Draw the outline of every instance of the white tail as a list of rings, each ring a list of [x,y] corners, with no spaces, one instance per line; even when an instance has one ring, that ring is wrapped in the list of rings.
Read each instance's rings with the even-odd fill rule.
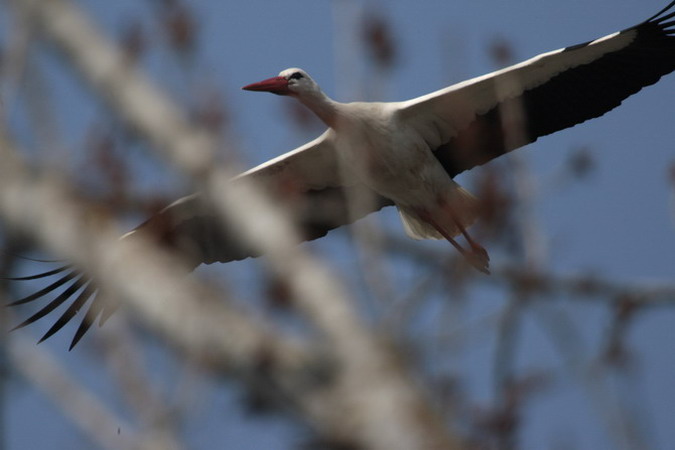
[[[458,185],[448,197],[448,208],[450,208],[456,219],[465,229],[471,226],[477,220],[479,209],[479,200],[470,193]],[[430,224],[421,219],[412,209],[398,204],[397,206],[406,234],[413,239],[443,239],[444,237]],[[442,213],[437,216],[445,231],[452,237],[459,235],[461,231],[450,217],[446,213]]]

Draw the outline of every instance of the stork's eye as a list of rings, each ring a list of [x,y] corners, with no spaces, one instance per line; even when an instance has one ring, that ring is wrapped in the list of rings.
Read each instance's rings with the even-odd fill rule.
[[[297,80],[305,77],[304,76],[301,72],[294,72],[289,78],[289,79],[293,79]]]

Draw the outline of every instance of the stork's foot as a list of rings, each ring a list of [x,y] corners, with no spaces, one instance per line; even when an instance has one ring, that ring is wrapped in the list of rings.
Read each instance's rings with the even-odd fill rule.
[[[489,266],[489,254],[483,247],[475,243],[471,243],[471,248],[469,251],[463,252],[463,254],[468,262],[475,268],[481,272],[490,275]]]
[[[477,255],[486,261],[486,263],[490,261],[490,258],[488,253],[486,249],[479,244],[472,240],[470,241],[471,251],[471,252]]]
[[[470,247],[468,250],[461,246],[453,238],[440,224],[436,222],[432,215],[421,210],[416,212],[421,218],[431,225],[451,244],[460,252],[472,266],[481,272],[489,275],[489,256],[487,251],[479,244],[472,239],[461,223],[454,218],[454,215],[451,215],[455,224],[459,229],[466,240]]]

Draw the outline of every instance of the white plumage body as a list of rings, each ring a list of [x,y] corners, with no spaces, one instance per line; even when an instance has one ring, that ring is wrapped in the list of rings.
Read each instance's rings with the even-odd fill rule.
[[[477,209],[476,200],[456,183],[446,172],[433,154],[433,149],[423,134],[411,126],[410,122],[401,119],[400,110],[401,103],[363,103],[357,102],[337,105],[339,119],[334,132],[330,136],[340,162],[342,177],[353,177],[376,193],[393,201],[399,209],[407,234],[414,238],[442,238],[441,234],[432,226],[420,218],[418,212],[423,211],[435,217],[449,235],[454,236],[461,232],[452,219],[443,213],[447,209],[453,210],[462,226],[467,227],[474,222]]]

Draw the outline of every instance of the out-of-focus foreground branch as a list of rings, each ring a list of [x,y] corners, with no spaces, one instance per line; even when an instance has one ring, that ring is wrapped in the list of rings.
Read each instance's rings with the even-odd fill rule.
[[[116,416],[90,392],[85,390],[72,380],[72,375],[59,365],[53,356],[43,350],[34,348],[25,338],[20,337],[13,340],[10,347],[10,356],[13,365],[23,377],[35,385],[47,395],[65,414],[91,437],[92,441],[102,448],[113,450],[176,450],[183,448],[178,443],[165,437],[151,436],[139,436],[121,418]]]
[[[624,302],[629,302],[635,307],[672,306],[675,302],[675,283],[666,280],[658,281],[615,280],[591,273],[574,273],[564,274],[538,270],[515,263],[498,263],[494,263],[493,276],[484,281],[497,285],[506,285],[530,294],[538,294],[545,300],[549,295],[566,295],[575,300],[586,299],[605,302],[612,306],[620,306]],[[417,245],[409,240],[392,235],[386,235],[385,242],[390,251],[406,255],[421,264],[436,268],[438,261],[448,257],[443,251]]]

